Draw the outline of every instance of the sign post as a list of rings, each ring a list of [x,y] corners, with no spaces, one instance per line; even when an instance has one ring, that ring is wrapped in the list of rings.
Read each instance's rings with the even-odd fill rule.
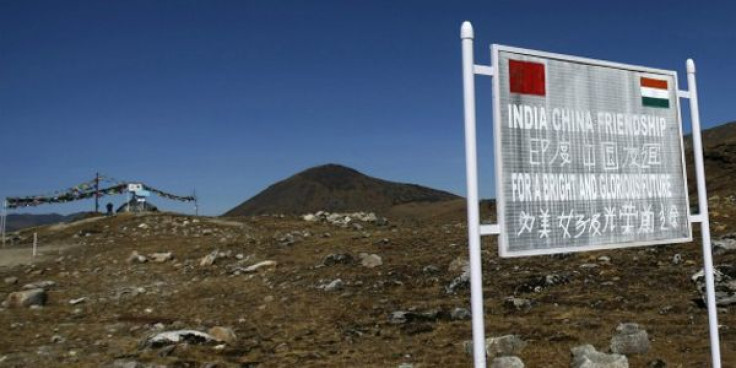
[[[32,255],[34,259],[37,255],[38,237],[38,236],[36,232],[35,233],[34,231],[33,236]]]
[[[468,229],[471,278],[471,300],[473,320],[473,354],[476,367],[485,367],[485,358],[480,247],[480,236],[499,234],[499,256],[513,257],[687,242],[692,241],[692,223],[701,222],[713,367],[721,367],[706,192],[694,65],[691,59],[687,64],[689,92],[678,90],[677,72],[498,45],[492,45],[492,66],[475,65],[473,58],[473,29],[468,21],[461,28],[463,63]],[[493,77],[493,109],[498,225],[479,225],[474,74]],[[690,102],[700,213],[692,217],[690,213],[683,147],[680,98],[690,98]]]
[[[0,231],[2,238],[2,245],[4,249],[6,242],[6,232],[7,212],[7,208],[8,202],[6,198],[3,203],[2,213],[0,215]]]
[[[692,129],[693,133],[693,143],[699,210],[698,216],[694,216],[692,221],[701,223],[702,246],[704,259],[704,271],[706,283],[707,305],[709,320],[709,331],[711,347],[711,354],[713,367],[720,368],[721,364],[720,345],[718,328],[717,309],[715,297],[714,277],[709,219],[708,204],[703,156],[702,140],[700,122],[697,89],[695,74],[695,65],[693,59],[688,59],[686,64],[688,85],[689,90],[685,97],[689,97]]]
[[[464,22],[461,29],[463,64],[464,106],[465,128],[466,166],[467,196],[468,236],[471,291],[471,302],[473,334],[473,354],[476,367],[486,368],[485,352],[484,320],[480,240],[480,230],[477,169],[475,95],[473,45],[474,32],[472,26],[469,22]]]

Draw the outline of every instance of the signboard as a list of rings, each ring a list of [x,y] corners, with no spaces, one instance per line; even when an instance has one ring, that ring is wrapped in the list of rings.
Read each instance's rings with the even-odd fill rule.
[[[130,183],[132,184],[128,184],[128,191],[133,192],[135,192],[143,190],[143,185],[139,183]]]
[[[493,45],[492,55],[496,76],[493,80],[497,195],[500,232],[499,254],[506,257],[649,245],[692,241],[684,159],[676,72],[614,63],[509,47]]]

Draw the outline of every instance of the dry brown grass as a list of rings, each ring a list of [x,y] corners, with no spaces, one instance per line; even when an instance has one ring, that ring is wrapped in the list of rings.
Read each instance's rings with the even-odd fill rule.
[[[136,227],[146,220],[155,225],[170,220],[181,222],[188,218],[162,214],[148,218],[131,216],[113,218],[56,231],[41,230],[41,244],[82,244],[64,249],[65,259],[56,262],[57,254],[34,267],[44,273],[34,276],[30,266],[0,268],[0,277],[17,276],[22,283],[50,279],[59,284],[50,290],[50,303],[41,310],[17,309],[0,311],[0,324],[6,328],[0,336],[0,357],[6,356],[5,366],[57,366],[98,367],[120,358],[177,366],[198,366],[205,362],[218,362],[223,366],[292,367],[392,367],[408,361],[419,367],[466,367],[472,364],[461,343],[471,337],[470,321],[453,321],[447,318],[393,325],[386,319],[392,311],[415,309],[420,312],[436,309],[446,312],[470,304],[467,289],[455,295],[444,294],[444,288],[455,275],[446,270],[450,261],[467,253],[462,219],[434,218],[397,224],[393,227],[366,227],[371,236],[365,239],[359,232],[288,218],[263,217],[234,219],[245,224],[243,228],[222,224],[189,224],[216,230],[212,236],[173,235],[168,224],[147,232]],[[483,264],[487,336],[518,334],[530,343],[521,355],[528,367],[569,367],[569,348],[588,342],[605,351],[619,322],[640,322],[649,332],[653,347],[647,355],[630,357],[631,367],[645,367],[650,360],[664,359],[670,367],[708,367],[709,353],[706,311],[693,301],[698,296],[689,279],[702,262],[698,243],[580,254],[561,259],[546,257],[498,259],[493,239],[485,239]],[[158,322],[167,328],[207,328],[217,325],[232,326],[239,339],[219,352],[211,346],[178,346],[170,356],[160,357],[157,350],[140,350],[139,344]],[[571,273],[571,282],[534,293],[518,293],[536,304],[528,311],[509,310],[502,304],[526,279],[555,272]],[[732,307],[719,313],[724,367],[736,366],[736,317]],[[329,253],[379,253],[385,264],[372,270],[354,264],[317,267]],[[249,275],[234,276],[228,271],[238,253],[251,257],[248,264],[267,259],[279,261],[278,267]],[[124,261],[133,249],[143,254],[173,250],[177,261],[164,264],[129,264]],[[308,230],[312,235],[290,246],[278,245],[277,235],[295,230]],[[216,248],[233,254],[208,268],[199,267],[199,259]],[[341,278],[347,285],[342,291],[329,293],[315,288],[320,282]],[[586,271],[579,266],[606,253],[613,263]],[[126,287],[145,287],[145,294],[114,299],[115,294]],[[716,256],[716,263],[734,263],[736,254]],[[692,263],[672,265],[670,261],[676,252]],[[725,229],[736,228],[730,217],[716,219]],[[434,276],[421,272],[430,263],[442,271]],[[68,300],[87,295],[88,303],[70,306]],[[714,206],[723,213],[736,213],[728,204]],[[1,284],[0,291],[3,295],[20,287]],[[66,341],[51,344],[51,336],[59,334]],[[50,350],[50,356],[36,354],[39,348]],[[87,237],[72,237],[81,231],[93,233]]]

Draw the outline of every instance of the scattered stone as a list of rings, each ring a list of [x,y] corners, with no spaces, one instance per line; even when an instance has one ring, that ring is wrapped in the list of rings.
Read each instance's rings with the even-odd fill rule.
[[[527,345],[521,338],[515,335],[505,335],[505,336],[486,338],[486,355],[490,358],[505,356],[515,356],[520,354]]]
[[[667,366],[666,362],[661,359],[656,359],[651,361],[647,364],[647,368],[666,368]]]
[[[344,264],[346,265],[353,264],[355,260],[350,254],[342,253],[337,253],[335,254],[330,254],[325,257],[322,263],[323,265],[328,266],[339,264]]]
[[[504,306],[511,309],[520,310],[529,310],[532,306],[532,302],[528,299],[523,298],[519,298],[512,296],[510,296],[504,299]]]
[[[448,294],[452,294],[456,293],[459,289],[465,289],[469,288],[470,284],[470,273],[468,269],[460,275],[452,280],[449,285],[445,287],[445,292]]]
[[[468,259],[462,256],[459,256],[450,263],[448,267],[448,271],[451,272],[464,272],[469,270],[469,263]]]
[[[212,266],[215,262],[218,256],[219,251],[215,250],[210,253],[201,259],[200,264],[201,267],[207,267]]]
[[[591,345],[588,344],[572,348],[571,351],[573,358],[571,365],[571,368],[628,368],[629,366],[627,357],[619,354],[606,354],[598,351]]]
[[[389,323],[394,324],[404,324],[408,322],[412,322],[416,321],[423,322],[431,322],[435,321],[439,319],[442,313],[438,310],[429,310],[429,311],[420,313],[416,312],[404,311],[395,311],[389,314],[388,319]]]
[[[133,251],[126,261],[129,263],[144,263],[148,261],[146,257],[142,255],[140,255],[137,251]]]
[[[265,260],[267,261],[263,261],[242,269],[243,272],[250,273],[255,272],[262,268],[267,267],[274,267],[278,264],[276,261],[270,260]]]
[[[36,305],[37,306],[43,306],[47,301],[47,295],[44,289],[38,288],[40,289],[34,289],[10,293],[7,298],[3,304],[3,306],[9,308],[28,307]]]
[[[57,344],[60,343],[64,342],[65,340],[62,336],[58,335],[53,335],[51,338],[51,343]]]
[[[191,344],[205,344],[217,341],[214,337],[206,333],[194,330],[178,330],[176,331],[171,331],[155,334],[146,338],[141,345],[148,348],[157,348],[173,344],[177,344],[181,342],[185,342]]]
[[[360,253],[359,257],[361,260],[361,265],[367,268],[373,268],[383,265],[381,257],[375,254]]]
[[[81,304],[79,303],[83,303],[88,299],[85,297],[79,297],[81,298],[73,299],[69,300],[69,304],[74,305]]]
[[[165,253],[155,253],[149,254],[149,256],[153,262],[162,263],[164,263],[170,261],[174,259],[173,254],[172,252],[167,252]]]
[[[543,276],[533,276],[516,288],[516,293],[540,292],[545,289],[550,287],[569,283],[572,277],[565,273],[560,274],[551,274]]]
[[[358,212],[352,213],[331,213],[324,211],[319,211],[313,214],[306,214],[302,216],[302,220],[310,222],[326,222],[335,226],[339,226],[345,228],[349,224],[355,221],[359,221],[367,223],[374,223],[380,226],[386,225],[389,222],[384,218],[380,218],[373,213]]]
[[[434,265],[426,265],[422,270],[423,273],[428,274],[437,274],[441,272],[440,268]]]
[[[716,239],[712,240],[712,247],[714,255],[721,255],[730,251],[736,250],[736,234],[729,234],[720,239]]]
[[[7,277],[4,279],[4,283],[6,284],[13,285],[18,283],[18,278],[16,277]]]
[[[673,256],[672,263],[674,265],[678,265],[682,262],[682,258],[681,254],[678,253]]]
[[[145,223],[142,223],[137,226],[137,227],[141,229],[148,229],[150,226],[149,225]]]
[[[219,342],[223,342],[229,344],[231,344],[236,341],[237,337],[233,330],[231,328],[219,326],[215,326],[208,330],[209,335]]]
[[[728,306],[736,303],[736,265],[721,265],[715,267],[714,274],[716,305],[720,307]],[[705,278],[705,272],[701,269],[700,271],[694,274],[691,278],[701,296],[704,305],[707,305],[707,298]]]
[[[614,353],[627,355],[636,354],[646,354],[650,348],[650,343],[647,331],[643,329],[636,323],[621,323],[616,329],[616,335],[614,335],[611,341],[611,351]]]
[[[340,279],[338,278],[326,284],[324,284],[317,287],[324,290],[324,291],[331,292],[342,290],[344,286],[344,282]]]
[[[295,244],[299,239],[292,233],[288,233],[283,236],[277,239],[280,245],[285,246],[289,246]]]
[[[43,281],[41,281],[27,284],[22,287],[22,289],[28,290],[35,289],[46,289],[54,286],[57,284],[53,281],[47,280]]]
[[[141,363],[136,361],[131,360],[117,359],[112,363],[112,368],[142,368],[145,366]]]
[[[606,265],[610,265],[611,263],[611,258],[608,256],[601,256],[597,259],[600,264]]]
[[[409,321],[407,316],[410,312],[403,311],[395,311],[388,315],[388,322],[392,324],[403,324]]]
[[[466,308],[456,308],[451,311],[450,316],[451,320],[467,320],[472,318],[472,315],[470,311]]]
[[[524,368],[525,366],[522,360],[515,356],[504,356],[502,357],[497,357],[493,359],[491,363],[490,368]]]

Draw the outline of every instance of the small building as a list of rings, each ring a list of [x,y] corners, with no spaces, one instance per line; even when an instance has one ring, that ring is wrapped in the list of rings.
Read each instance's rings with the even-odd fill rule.
[[[119,207],[116,211],[117,213],[132,212],[140,213],[141,212],[158,212],[158,208],[143,198],[137,197],[138,198],[133,198]]]

